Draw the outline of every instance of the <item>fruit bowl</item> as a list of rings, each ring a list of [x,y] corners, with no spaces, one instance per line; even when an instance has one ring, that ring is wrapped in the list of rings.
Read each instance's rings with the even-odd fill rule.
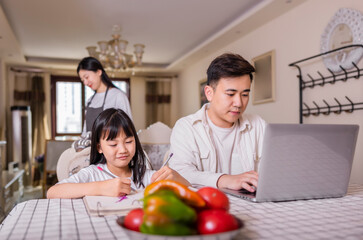
[[[238,229],[237,229],[230,231],[219,233],[214,234],[198,235],[178,236],[174,236],[156,235],[146,234],[128,229],[124,227],[124,222],[125,216],[121,216],[123,217],[118,217],[118,219],[116,220],[118,224],[123,230],[130,239],[135,240],[161,240],[159,239],[168,240],[222,240],[229,240],[234,238],[239,232],[243,227],[243,222],[238,218],[234,216],[236,219],[238,223]]]

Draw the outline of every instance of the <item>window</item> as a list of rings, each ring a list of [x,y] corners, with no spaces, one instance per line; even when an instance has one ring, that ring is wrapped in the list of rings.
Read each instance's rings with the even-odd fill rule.
[[[93,90],[83,85],[78,77],[60,76],[51,76],[51,101],[52,123],[52,137],[68,135],[80,135],[83,129],[84,115],[84,111],[87,100],[94,94]],[[130,99],[130,94],[129,79],[112,79],[114,85],[126,93]]]

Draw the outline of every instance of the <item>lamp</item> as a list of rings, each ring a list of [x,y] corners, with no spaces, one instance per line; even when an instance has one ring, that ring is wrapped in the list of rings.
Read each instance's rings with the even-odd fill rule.
[[[121,29],[119,25],[114,25],[112,29],[112,39],[108,41],[101,41],[97,42],[99,48],[98,52],[96,46],[90,46],[86,48],[90,56],[98,59],[102,64],[106,68],[110,68],[116,70],[131,68],[135,66],[142,66],[142,58],[144,51],[145,45],[141,44],[134,44],[134,48],[135,48],[134,52],[136,60],[134,60],[133,55],[126,53],[126,49],[127,47],[128,41],[121,39],[121,34],[120,36]]]

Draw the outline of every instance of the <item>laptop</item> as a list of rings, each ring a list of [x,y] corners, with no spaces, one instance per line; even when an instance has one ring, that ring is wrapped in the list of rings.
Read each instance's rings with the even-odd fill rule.
[[[341,197],[346,194],[348,187],[357,138],[359,129],[358,125],[314,124],[267,124],[263,141],[263,148],[258,171],[259,175],[258,186],[255,193],[251,193],[244,189],[240,190],[220,189],[226,193],[254,202],[279,201]]]

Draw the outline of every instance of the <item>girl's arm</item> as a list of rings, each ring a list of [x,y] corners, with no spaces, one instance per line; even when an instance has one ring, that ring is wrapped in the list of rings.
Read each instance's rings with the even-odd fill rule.
[[[47,199],[54,198],[81,198],[87,195],[94,196],[108,196],[117,197],[121,195],[128,194],[131,192],[131,183],[130,179],[124,178],[114,178],[114,179],[102,181],[93,182],[85,183],[69,183],[57,184],[51,187],[47,192]]]

